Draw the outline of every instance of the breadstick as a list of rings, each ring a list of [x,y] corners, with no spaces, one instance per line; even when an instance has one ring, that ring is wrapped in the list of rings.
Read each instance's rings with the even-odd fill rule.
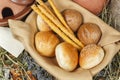
[[[46,21],[46,22],[54,32],[55,32],[62,38],[67,42],[74,46],[75,47],[80,50],[82,48],[77,45],[70,39],[57,27],[54,23],[51,22],[53,21],[51,21],[42,13],[41,12],[37,6],[36,5],[32,5],[31,7],[37,14],[41,16],[44,21]]]
[[[41,5],[46,9],[44,10],[47,10],[51,15],[55,16],[54,15],[52,12],[51,10],[50,12],[50,10],[45,4],[42,0],[35,0]]]
[[[70,28],[65,21],[63,17],[56,7],[55,6],[55,5],[52,0],[48,0],[48,1],[53,9],[56,15],[63,24],[71,34],[75,34],[73,32]]]
[[[83,44],[73,35],[69,33],[66,29],[59,21],[49,9],[42,1],[43,0],[36,0],[43,6],[39,6],[38,4],[39,9],[50,19],[53,21],[51,22],[53,22],[57,25],[58,25],[59,28],[68,36],[76,43],[80,46],[83,47]],[[52,1],[53,5],[55,4],[53,3]],[[45,7],[46,7],[46,8],[45,9]],[[57,8],[56,9],[57,11]],[[59,12],[59,11],[58,10],[58,12]],[[50,14],[51,14],[51,15],[50,16]],[[60,15],[61,15],[61,14],[60,13]],[[63,17],[62,16],[62,18],[63,18]]]
[[[58,20],[56,21],[60,24],[59,20],[57,19],[58,18],[52,15],[45,9],[43,5],[37,5],[40,10],[44,15],[45,13],[45,16],[52,20],[56,20],[54,21]]]
[[[62,31],[71,39],[78,45],[83,48],[83,44],[73,35],[69,33],[65,27],[61,24],[57,18],[49,14],[44,8],[45,7],[43,7],[39,5],[38,6],[38,7],[44,15],[50,19],[55,25],[57,25],[58,28]]]

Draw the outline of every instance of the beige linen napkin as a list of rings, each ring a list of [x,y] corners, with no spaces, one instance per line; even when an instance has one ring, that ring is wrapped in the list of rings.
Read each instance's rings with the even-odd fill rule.
[[[65,9],[75,9],[81,12],[84,17],[84,22],[90,22],[95,23],[100,26],[100,27],[102,31],[102,36],[100,41],[99,44],[100,45],[104,48],[105,52],[105,56],[103,61],[100,64],[93,68],[88,70],[83,70],[85,69],[78,68],[74,71],[72,72],[68,72],[60,68],[57,63],[55,58],[47,58],[40,55],[36,50],[34,44],[34,35],[36,34],[37,30],[35,21],[36,19],[36,13],[32,12],[28,18],[27,19],[26,23],[21,21],[11,20],[9,20],[9,25],[13,34],[15,38],[19,40],[24,44],[25,48],[37,63],[45,69],[50,73],[57,78],[61,80],[92,80],[92,77],[101,70],[111,61],[114,56],[120,49],[120,45],[118,41],[120,41],[120,32],[119,32],[115,30],[105,23],[100,19],[96,16],[92,14],[88,11],[83,8],[70,0],[65,0],[67,1],[61,0],[54,0],[54,1],[56,5],[59,9],[61,11],[63,11]]]

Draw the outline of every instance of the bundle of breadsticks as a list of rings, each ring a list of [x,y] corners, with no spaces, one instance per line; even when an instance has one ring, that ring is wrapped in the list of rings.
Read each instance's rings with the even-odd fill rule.
[[[52,12],[51,9],[41,0],[36,0],[37,2],[37,3],[32,5],[31,7],[37,14],[41,16],[44,21],[49,25],[52,30],[56,33],[65,41],[69,43],[78,49],[81,50],[84,46],[75,36],[73,32],[67,24],[63,17],[57,8],[52,0],[48,0],[49,3],[53,10]]]

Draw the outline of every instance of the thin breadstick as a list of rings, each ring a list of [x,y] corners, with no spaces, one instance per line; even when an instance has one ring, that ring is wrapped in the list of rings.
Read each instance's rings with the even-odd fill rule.
[[[78,45],[83,48],[84,46],[83,45],[75,36],[68,32],[66,28],[61,24],[57,18],[51,15],[46,11],[48,10],[45,10],[43,6],[38,5],[38,7],[44,15],[50,19],[54,24],[58,26],[59,30],[60,29],[71,39]]]
[[[75,34],[73,32],[67,24],[64,19],[60,12],[59,12],[57,8],[53,2],[52,0],[48,0],[48,1],[53,9],[56,15],[63,24],[71,34]]]
[[[54,14],[50,11],[48,7],[44,4],[42,0],[37,0],[40,5],[43,5],[41,6],[38,5],[38,6],[45,15],[55,23],[56,23],[56,26],[57,24],[59,28],[70,37],[71,37],[73,41],[77,43],[79,46],[83,47],[83,44],[72,34],[70,35],[69,33],[59,21],[57,18],[55,18]],[[42,8],[42,6],[43,6],[43,7]],[[43,8],[44,8],[44,9],[43,10]],[[50,16],[50,14],[51,14],[51,15]],[[72,33],[73,33],[73,32],[72,31]],[[72,37],[72,35],[73,35],[73,36]]]
[[[54,14],[52,12],[45,4],[42,0],[36,0],[39,4],[43,6],[50,14],[54,16]]]
[[[80,50],[82,48],[77,45],[70,39],[57,27],[54,23],[51,22],[53,21],[51,21],[42,13],[41,12],[37,6],[36,5],[32,5],[31,7],[37,14],[41,16],[44,21],[46,21],[46,22],[54,32],[55,32],[62,38],[67,42],[74,46],[75,47]]]
[[[56,21],[60,24],[61,24],[57,18],[58,17],[56,17],[52,15],[45,9],[43,5],[37,5],[41,12],[46,15],[49,19]]]

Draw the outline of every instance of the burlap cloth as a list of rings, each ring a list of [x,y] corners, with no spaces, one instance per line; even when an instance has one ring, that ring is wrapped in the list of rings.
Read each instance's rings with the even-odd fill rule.
[[[25,48],[37,63],[46,70],[50,73],[57,78],[61,80],[92,80],[92,77],[101,70],[111,61],[114,56],[120,49],[120,42],[119,44],[120,38],[120,32],[117,31],[105,23],[100,19],[96,16],[92,14],[88,11],[78,5],[70,0],[54,0],[55,3],[57,7],[61,11],[63,11],[65,9],[75,9],[81,12],[81,13],[84,17],[84,22],[89,22],[96,23],[101,28],[102,32],[102,36],[100,41],[99,44],[100,45],[104,48],[105,52],[105,56],[103,61],[100,64],[93,68],[88,70],[83,70],[85,69],[78,68],[74,71],[72,72],[68,72],[60,68],[57,63],[55,59],[56,58],[47,58],[40,55],[36,50],[34,44],[34,36],[37,31],[36,24],[36,13],[32,12],[28,17],[26,21],[26,24],[25,22],[9,20],[9,25],[13,34],[15,38],[19,40],[24,44]]]

